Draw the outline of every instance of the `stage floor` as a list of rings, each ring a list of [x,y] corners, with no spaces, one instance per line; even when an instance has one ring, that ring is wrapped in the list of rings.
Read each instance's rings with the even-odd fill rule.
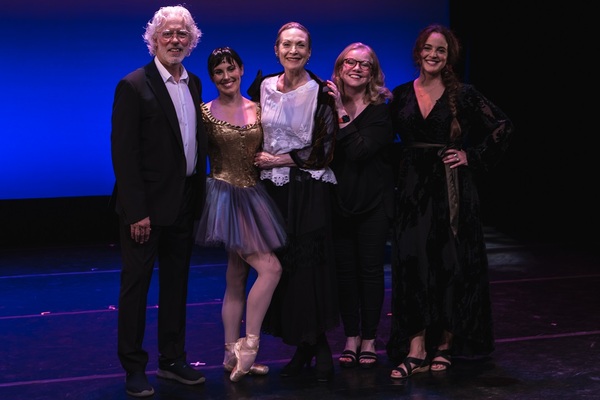
[[[188,360],[206,375],[206,384],[187,386],[157,377],[156,322],[156,278],[150,290],[145,348],[150,354],[148,377],[155,390],[154,400],[229,399],[479,399],[507,400],[600,399],[600,255],[576,246],[551,243],[521,242],[488,228],[486,235],[489,256],[496,343],[496,350],[489,359],[477,361],[454,360],[452,370],[441,376],[425,373],[417,374],[404,381],[391,379],[389,375],[394,365],[386,356],[385,347],[390,325],[390,266],[386,265],[386,296],[378,341],[379,364],[373,369],[341,369],[336,361],[346,341],[340,328],[329,333],[336,368],[334,379],[327,384],[317,383],[310,370],[298,377],[282,378],[278,373],[294,352],[277,338],[263,335],[257,361],[269,365],[272,371],[266,376],[248,376],[238,383],[231,383],[222,368],[223,340],[220,311],[224,285],[225,255],[221,250],[195,249],[189,281],[187,344]],[[133,399],[125,393],[123,372],[116,356],[117,305],[120,261],[119,248],[112,243],[87,246],[0,250],[0,400],[74,399],[79,400]]]

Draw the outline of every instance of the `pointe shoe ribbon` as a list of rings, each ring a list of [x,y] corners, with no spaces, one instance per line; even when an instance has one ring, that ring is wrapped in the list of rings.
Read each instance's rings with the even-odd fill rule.
[[[235,366],[237,362],[237,358],[235,357],[234,350],[235,342],[231,342],[229,343],[225,343],[225,354],[223,364],[225,371],[231,373]],[[249,375],[267,375],[269,371],[269,366],[263,364],[257,363],[253,363],[249,371]]]
[[[237,362],[230,375],[230,380],[234,382],[241,380],[243,376],[247,375],[250,371],[251,366],[253,365],[256,358],[259,346],[259,336],[249,334],[244,338],[238,339],[234,347],[234,352]]]

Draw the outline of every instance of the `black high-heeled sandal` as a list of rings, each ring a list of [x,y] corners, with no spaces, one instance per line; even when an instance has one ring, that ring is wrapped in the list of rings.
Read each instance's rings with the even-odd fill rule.
[[[290,377],[299,375],[305,366],[310,367],[314,353],[314,347],[307,344],[300,344],[297,348],[292,358],[282,369],[280,373],[280,377]]]
[[[358,356],[358,364],[363,368],[367,369],[372,368],[376,365],[378,361],[378,357],[377,353],[375,349],[375,340],[369,340],[364,340],[361,344],[361,349]],[[369,342],[372,341],[373,347],[372,345],[373,351],[364,350],[365,348],[369,348],[369,346],[364,346],[365,342]]]
[[[348,348],[349,344],[348,343],[349,337],[346,342],[346,347],[340,355],[338,359],[339,364],[343,368],[353,368],[358,366],[358,362],[360,350],[361,341],[360,336],[354,336],[356,345],[355,350]]]
[[[376,352],[366,351],[361,351],[359,354],[358,363],[361,367],[367,369],[372,368],[377,364],[378,360],[378,356]]]
[[[353,368],[357,366],[358,365],[358,361],[357,360],[358,356],[356,352],[351,350],[344,350],[340,355],[338,360],[341,367],[346,368]]]

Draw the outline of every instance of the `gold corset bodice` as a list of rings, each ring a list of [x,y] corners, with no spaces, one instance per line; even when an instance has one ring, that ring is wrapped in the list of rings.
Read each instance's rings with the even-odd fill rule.
[[[229,183],[235,186],[244,187],[255,186],[259,179],[259,170],[253,165],[255,153],[262,147],[263,134],[260,122],[260,106],[257,107],[257,118],[255,123],[247,126],[236,126],[224,121],[216,119],[211,113],[205,103],[201,104],[202,116],[208,136],[208,151],[210,166],[209,176]]]

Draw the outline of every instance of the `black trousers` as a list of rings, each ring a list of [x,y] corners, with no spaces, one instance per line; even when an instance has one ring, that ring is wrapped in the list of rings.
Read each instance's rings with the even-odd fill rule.
[[[118,318],[118,356],[125,372],[144,371],[148,361],[148,352],[142,348],[146,323],[147,299],[154,268],[157,261],[158,273],[158,343],[159,363],[166,363],[185,358],[186,312],[189,269],[193,242],[193,227],[194,215],[192,205],[193,198],[191,187],[187,187],[185,199],[181,206],[179,215],[174,223],[168,226],[152,226],[149,241],[143,244],[135,243],[130,236],[130,226],[120,219],[120,241],[122,257],[120,284]]]
[[[361,215],[343,216],[336,212],[333,218],[333,233],[339,300],[339,307],[345,335],[350,336],[360,336],[366,340],[375,339],[380,320],[384,296],[384,276],[385,248],[389,235],[389,220],[381,203],[377,208]]]

